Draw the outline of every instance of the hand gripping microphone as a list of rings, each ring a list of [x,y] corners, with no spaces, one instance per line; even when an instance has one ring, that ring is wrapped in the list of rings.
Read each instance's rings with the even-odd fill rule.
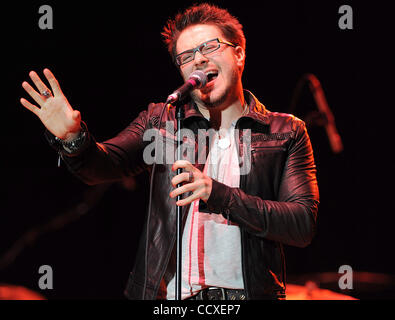
[[[207,82],[207,76],[204,72],[200,70],[195,70],[197,71],[192,72],[187,81],[170,95],[169,95],[167,99],[166,104],[171,104],[184,99],[192,90],[197,89],[203,88],[206,84]]]

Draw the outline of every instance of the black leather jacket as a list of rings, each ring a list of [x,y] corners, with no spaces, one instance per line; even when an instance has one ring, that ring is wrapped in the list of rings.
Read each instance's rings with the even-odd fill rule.
[[[268,111],[250,92],[245,91],[245,98],[249,106],[249,112],[237,121],[236,129],[251,129],[251,169],[248,175],[240,175],[240,188],[233,188],[213,180],[211,195],[206,204],[201,200],[201,210],[223,215],[239,225],[241,232],[242,264],[244,286],[248,299],[276,299],[285,297],[285,264],[283,250],[283,244],[303,247],[309,244],[314,236],[319,197],[313,152],[304,122],[291,115]],[[175,200],[168,197],[172,187],[170,182],[175,173],[171,169],[171,164],[157,165],[153,182],[152,207],[149,223],[147,265],[145,269],[146,239],[146,227],[142,235],[135,265],[128,282],[125,294],[129,299],[164,299],[166,295],[166,284],[175,274],[175,255],[176,219]],[[72,172],[87,184],[96,184],[119,179],[125,176],[137,174],[143,170],[152,168],[143,161],[143,149],[149,142],[144,142],[142,138],[145,130],[154,127],[158,128],[159,116],[164,103],[152,104],[125,129],[115,137],[102,143],[96,143],[93,137],[88,133],[87,138],[79,153],[71,155],[61,151],[62,158]],[[184,127],[192,130],[196,133],[198,128],[209,129],[209,123],[191,102],[185,105]],[[175,121],[174,110],[164,113],[162,124],[166,121]],[[145,293],[142,297],[146,270],[148,275]],[[190,207],[185,206],[183,212],[184,219]],[[242,160],[242,140],[239,136],[240,152]],[[51,135],[47,135],[52,144],[56,143]],[[205,164],[195,164],[202,171]]]

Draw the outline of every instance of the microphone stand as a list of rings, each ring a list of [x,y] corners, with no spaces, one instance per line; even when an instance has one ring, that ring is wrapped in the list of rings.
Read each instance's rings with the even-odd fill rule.
[[[184,120],[185,114],[183,106],[181,103],[185,94],[194,89],[197,89],[205,86],[207,82],[207,76],[202,70],[197,70],[192,73],[187,81],[183,85],[167,98],[166,106],[171,105],[171,103],[175,103],[176,110],[175,111],[175,115],[177,122],[177,150],[176,161],[182,160],[181,145],[181,137],[182,121]],[[175,289],[175,300],[181,300],[181,288],[182,266],[182,207],[176,205],[176,242],[177,240],[176,249],[176,266]],[[177,168],[177,175],[182,174],[182,168]],[[182,195],[178,195],[175,201],[179,201],[182,199]],[[177,184],[177,188],[181,187],[181,184]]]
[[[175,289],[175,300],[181,300],[181,291],[182,269],[182,207],[177,205],[176,206],[176,266]],[[176,105],[175,115],[177,122],[177,149],[176,161],[182,159],[181,146],[181,135],[182,123],[184,119],[185,115],[184,109],[182,104],[179,101]],[[177,171],[177,175],[182,174],[182,169],[178,167]],[[178,195],[175,200],[178,201],[182,199],[182,195]],[[176,186],[181,188],[181,183]]]

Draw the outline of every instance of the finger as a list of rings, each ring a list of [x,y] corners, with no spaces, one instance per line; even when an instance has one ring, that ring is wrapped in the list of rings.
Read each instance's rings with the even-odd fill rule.
[[[194,169],[194,167],[189,161],[185,160],[178,160],[173,164],[172,169],[173,171],[177,170],[179,168],[183,168],[188,171],[193,171]]]
[[[21,104],[26,108],[38,116],[38,113],[39,111],[41,109],[36,106],[32,104],[27,100],[23,98],[21,98],[20,101]]]
[[[184,181],[188,182],[189,180],[189,172],[184,172],[180,174],[175,176],[171,181],[171,182],[173,186],[174,187],[180,183]]]
[[[198,184],[196,183],[191,183],[187,184],[175,189],[169,194],[171,198],[175,198],[177,196],[186,192],[193,191],[198,187]]]
[[[63,95],[62,91],[57,80],[53,74],[49,69],[45,68],[43,72],[49,83],[53,92],[54,96]]]
[[[195,192],[197,193],[194,193],[188,197],[184,199],[182,199],[176,202],[176,205],[179,206],[183,206],[193,202],[194,201],[200,198],[200,192]]]
[[[34,89],[28,82],[24,81],[22,84],[22,86],[25,90],[34,100],[36,102],[41,106],[45,103],[45,101],[41,95],[34,90]]]
[[[30,77],[37,88],[40,94],[44,93],[43,92],[48,90],[48,88],[43,82],[37,74],[36,72],[32,71],[29,74]]]

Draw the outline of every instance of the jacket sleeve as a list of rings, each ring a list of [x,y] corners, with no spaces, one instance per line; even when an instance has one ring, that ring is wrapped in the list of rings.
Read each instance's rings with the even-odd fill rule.
[[[295,140],[290,146],[279,191],[278,201],[265,200],[255,196],[249,195],[239,188],[233,188],[213,180],[212,189],[210,196],[207,202],[207,206],[210,211],[216,213],[221,213],[237,223],[241,228],[245,228],[249,233],[286,244],[301,247],[307,246],[314,237],[319,200],[319,195],[316,177],[316,170],[311,143],[304,123],[300,120],[295,120],[299,123],[296,127]]]
[[[56,149],[57,147],[59,153],[69,170],[76,176],[88,185],[93,185],[101,183],[115,181],[127,176],[135,175],[146,169],[147,165],[143,162],[143,154],[144,144],[143,137],[148,121],[147,111],[142,111],[136,119],[126,128],[113,138],[100,143],[96,142],[93,136],[88,132],[80,151],[74,154],[70,154],[58,147],[51,137],[51,134],[46,133],[47,138],[52,146]]]

